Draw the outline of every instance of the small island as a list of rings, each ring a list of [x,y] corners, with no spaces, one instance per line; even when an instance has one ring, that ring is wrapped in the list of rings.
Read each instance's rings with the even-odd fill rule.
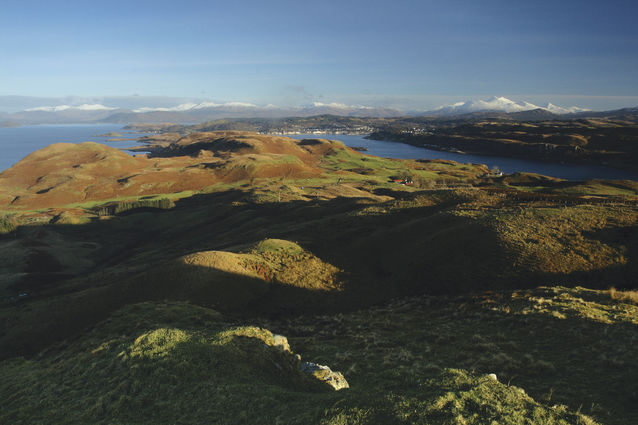
[[[110,133],[101,134],[93,136],[96,137],[115,138],[120,138],[124,137],[121,133],[117,132],[108,132]]]

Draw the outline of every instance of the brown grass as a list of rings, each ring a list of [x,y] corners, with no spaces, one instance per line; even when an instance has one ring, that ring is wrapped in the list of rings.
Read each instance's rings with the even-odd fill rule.
[[[156,158],[133,157],[115,148],[94,143],[68,144],[55,144],[35,152],[0,174],[0,204],[8,207],[26,209],[58,207],[70,204],[111,199],[121,197],[133,197],[201,190],[219,182],[232,183],[256,177],[263,178],[281,177],[303,179],[320,177],[323,171],[317,167],[323,151],[317,148],[316,152],[293,139],[238,132],[222,132],[218,133],[198,133],[179,139],[169,153]],[[319,146],[346,148],[339,142],[322,141]]]
[[[618,301],[627,302],[635,304],[638,304],[638,291],[634,290],[619,291],[612,286],[608,291],[611,298]]]

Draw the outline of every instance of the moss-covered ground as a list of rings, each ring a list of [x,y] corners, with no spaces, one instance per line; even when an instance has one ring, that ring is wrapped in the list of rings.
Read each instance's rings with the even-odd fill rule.
[[[14,358],[1,363],[2,421],[8,423],[286,423],[313,424],[453,423],[554,424],[632,423],[637,420],[635,371],[637,306],[614,300],[608,292],[580,288],[546,287],[525,291],[490,292],[460,297],[411,297],[348,313],[279,319],[233,320],[209,309],[181,303],[142,303],[121,309],[80,338],[58,344],[30,360]],[[288,336],[293,350],[305,358],[344,372],[352,388],[336,392],[314,386],[286,365],[285,355],[273,345],[272,331]]]

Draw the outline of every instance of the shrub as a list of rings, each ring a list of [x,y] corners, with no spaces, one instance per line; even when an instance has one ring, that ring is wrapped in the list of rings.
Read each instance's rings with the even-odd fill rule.
[[[15,223],[11,218],[7,217],[0,217],[0,234],[7,234],[12,232],[16,230],[17,227]]]
[[[615,300],[637,304],[638,304],[638,291],[626,290],[628,291],[621,291],[617,290],[612,286],[608,291],[611,298]]]
[[[156,209],[171,209],[175,204],[169,199],[165,198],[157,199],[131,201],[126,201],[111,203],[98,207],[96,211],[99,216],[111,215],[115,215],[134,210],[151,208]]]

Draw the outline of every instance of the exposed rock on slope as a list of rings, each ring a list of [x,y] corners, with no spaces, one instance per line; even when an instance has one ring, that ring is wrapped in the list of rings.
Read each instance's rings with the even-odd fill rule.
[[[81,337],[61,344],[32,359],[16,358],[0,362],[0,422],[56,423],[75,424],[110,422],[149,424],[161,423],[250,423],[357,424],[416,423],[439,424],[597,424],[588,414],[594,414],[605,423],[633,423],[636,417],[632,396],[635,347],[628,337],[635,328],[636,308],[624,308],[602,292],[545,288],[528,293],[495,293],[476,298],[422,298],[406,299],[347,314],[302,317],[257,325],[233,324],[215,310],[182,303],[141,303],[120,310]],[[342,375],[295,356],[289,346],[309,358],[345,371],[350,382],[341,379]],[[329,377],[349,390],[336,391],[302,370]],[[290,336],[290,341],[269,331],[273,326]],[[571,352],[569,357],[553,349],[556,345]],[[624,368],[598,366],[621,361]],[[607,388],[622,384],[614,395]],[[499,375],[500,381],[489,376],[490,372]]]

